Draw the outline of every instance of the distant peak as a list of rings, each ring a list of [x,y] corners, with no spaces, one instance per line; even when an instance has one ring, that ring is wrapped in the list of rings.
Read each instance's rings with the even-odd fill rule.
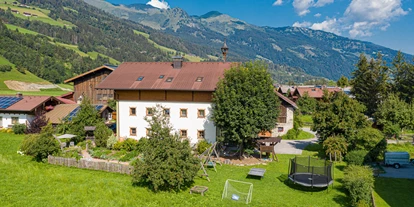
[[[222,15],[223,15],[223,14],[217,11],[211,11],[199,17],[202,18],[206,19],[209,18],[216,17]]]

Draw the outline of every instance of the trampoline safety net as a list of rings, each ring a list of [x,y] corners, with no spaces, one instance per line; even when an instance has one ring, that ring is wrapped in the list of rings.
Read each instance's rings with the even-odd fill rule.
[[[290,160],[289,165],[289,179],[295,183],[305,186],[312,187],[327,187],[333,183],[332,169],[333,171],[332,162],[328,161],[310,157],[295,157]]]

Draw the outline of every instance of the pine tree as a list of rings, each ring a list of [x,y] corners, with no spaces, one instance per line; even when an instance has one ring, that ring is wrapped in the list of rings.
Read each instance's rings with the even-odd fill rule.
[[[401,99],[405,100],[408,104],[412,101],[414,94],[414,65],[407,63],[404,58],[403,54],[399,51],[392,63],[393,67],[392,68],[392,73],[394,78],[393,85],[393,89],[394,93],[398,94]]]
[[[343,88],[348,86],[349,84],[348,78],[342,75],[340,79],[337,81],[336,85],[339,87]]]
[[[353,79],[351,80],[352,86],[351,93],[355,96],[356,100],[363,104],[367,107],[366,114],[370,116],[377,111],[378,106],[386,95],[388,87],[388,83],[389,77],[388,72],[388,68],[385,63],[382,59],[382,55],[378,52],[377,59],[371,59],[368,64],[367,59],[364,54],[360,54],[360,59],[356,66],[357,66],[357,70],[353,71]]]

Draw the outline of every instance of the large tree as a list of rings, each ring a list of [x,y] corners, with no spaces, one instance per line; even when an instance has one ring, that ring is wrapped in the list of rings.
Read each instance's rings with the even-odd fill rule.
[[[399,51],[392,63],[392,73],[394,78],[393,85],[393,91],[398,94],[400,98],[401,98],[409,104],[412,100],[414,96],[414,65],[409,63],[405,61],[403,54]]]
[[[276,127],[279,112],[280,102],[274,90],[273,82],[267,70],[267,66],[264,62],[255,61],[237,65],[226,71],[223,78],[218,82],[216,90],[213,95],[213,112],[212,119],[217,127],[221,130],[221,134],[220,139],[225,141],[236,142],[240,144],[246,143],[251,139],[256,137],[262,131],[269,131]]]
[[[316,107],[317,101],[316,99],[309,96],[308,92],[305,92],[305,94],[297,100],[297,104],[300,109],[300,112],[303,114],[308,115],[306,114],[311,114],[315,111]]]
[[[350,98],[342,92],[338,92],[334,94],[325,91],[323,100],[318,103],[316,111],[312,116],[314,124],[312,128],[313,131],[317,131],[319,135],[319,141],[321,142],[325,141],[328,137],[335,136],[342,136],[347,140],[351,139],[356,133],[358,129],[364,128],[368,126],[368,121],[364,114],[365,108],[364,106],[354,99]]]
[[[339,80],[338,80],[336,84],[337,84],[338,87],[344,88],[350,85],[349,84],[348,78],[343,75],[342,75]]]
[[[359,102],[363,104],[367,107],[366,114],[369,116],[376,112],[379,104],[383,99],[386,95],[388,87],[389,74],[388,73],[388,68],[385,63],[382,59],[382,55],[378,52],[377,59],[371,59],[369,62],[364,54],[360,54],[360,59],[356,66],[357,66],[357,70],[353,71],[353,78],[351,82],[352,86],[351,92]]]
[[[396,94],[391,93],[380,105],[378,111],[374,114],[376,119],[377,124],[383,128],[384,133],[390,137],[399,137],[401,130],[413,127],[412,118],[412,106],[399,98]]]

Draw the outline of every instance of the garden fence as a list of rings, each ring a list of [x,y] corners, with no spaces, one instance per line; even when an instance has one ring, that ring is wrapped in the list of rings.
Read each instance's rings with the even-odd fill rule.
[[[117,173],[126,174],[131,174],[133,170],[133,167],[129,165],[119,163],[105,162],[95,161],[83,159],[77,160],[74,158],[67,158],[50,156],[49,154],[48,158],[48,162],[49,164],[66,166],[69,167],[73,167],[85,169],[98,170]]]

